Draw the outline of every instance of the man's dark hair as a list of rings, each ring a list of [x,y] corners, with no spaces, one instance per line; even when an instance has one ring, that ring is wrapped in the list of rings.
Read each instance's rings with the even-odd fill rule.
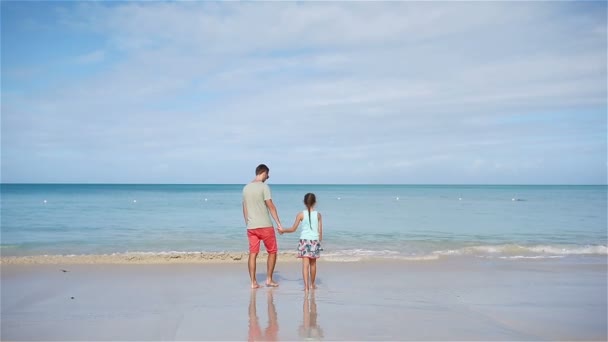
[[[256,176],[261,174],[265,172],[269,173],[269,169],[265,164],[261,164],[256,167]]]

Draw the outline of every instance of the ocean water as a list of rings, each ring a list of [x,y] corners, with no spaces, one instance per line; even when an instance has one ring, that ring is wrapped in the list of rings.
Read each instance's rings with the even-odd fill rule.
[[[282,185],[270,184],[274,201],[284,226],[291,226],[298,212],[304,209],[302,202],[305,192],[315,192],[318,202],[317,210],[322,213],[324,224],[323,256],[337,260],[358,260],[362,258],[429,259],[468,255],[477,257],[514,259],[529,258],[583,258],[593,256],[607,257],[607,186],[575,186],[403,185]],[[241,204],[242,185],[101,185],[79,184],[1,184],[1,255],[6,256],[103,254],[124,253],[244,252],[248,249]],[[299,236],[298,232],[278,236],[280,251],[294,250]]]

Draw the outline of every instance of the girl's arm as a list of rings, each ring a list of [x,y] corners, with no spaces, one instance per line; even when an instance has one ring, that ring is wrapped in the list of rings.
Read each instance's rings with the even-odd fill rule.
[[[318,223],[319,237],[319,241],[321,242],[323,237],[322,222],[322,217],[320,213],[318,213]]]
[[[303,219],[303,215],[301,211],[296,217],[295,221],[292,227],[287,229],[285,229],[284,227],[283,232],[290,233],[295,231],[299,225],[299,224]]]

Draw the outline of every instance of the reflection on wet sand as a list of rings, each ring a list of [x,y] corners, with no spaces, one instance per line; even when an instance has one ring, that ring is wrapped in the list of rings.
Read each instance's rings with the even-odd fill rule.
[[[274,289],[268,290],[266,295],[267,299],[268,321],[266,329],[262,332],[257,314],[256,302],[258,290],[251,290],[249,308],[249,328],[248,341],[278,341],[278,331],[279,329],[276,309],[274,303],[273,293]]]
[[[318,323],[317,308],[314,290],[310,294],[306,293],[304,296],[303,307],[303,315],[302,324],[299,329],[299,336],[305,340],[322,340],[323,336],[323,331]]]

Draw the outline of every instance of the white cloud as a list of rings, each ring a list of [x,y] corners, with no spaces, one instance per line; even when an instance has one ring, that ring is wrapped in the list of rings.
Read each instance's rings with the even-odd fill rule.
[[[552,112],[606,108],[606,31],[597,31],[607,20],[590,13],[568,14],[568,3],[440,3],[436,2],[344,3],[298,3],[128,2],[109,5],[102,3],[77,3],[75,11],[62,10],[62,23],[76,32],[95,32],[105,38],[93,52],[77,58],[83,68],[89,63],[114,61],[102,73],[57,84],[42,91],[12,97],[3,112],[3,148],[28,150],[35,146],[52,154],[58,151],[82,151],[78,160],[86,160],[93,150],[98,158],[110,160],[118,154],[128,163],[149,161],[170,175],[171,165],[203,165],[201,159],[219,165],[248,165],[270,157],[278,164],[320,163],[328,181],[339,178],[345,168],[360,170],[346,182],[377,180],[379,175],[396,182],[416,180],[416,176],[439,183],[445,167],[457,166],[444,182],[466,182],[501,165],[503,179],[519,182],[518,167],[535,180],[543,170],[541,163],[528,163],[546,154],[539,150],[525,153],[521,141],[547,146],[565,136],[572,142],[583,134],[574,115],[552,125],[548,120],[525,126],[509,123],[509,117],[528,112]],[[184,181],[213,181],[216,176],[203,173],[197,178]],[[298,182],[301,175],[292,171],[283,181]],[[234,173],[227,172],[221,181],[238,181]],[[606,134],[605,128],[587,125],[596,134]],[[605,125],[606,119],[594,117],[595,123]],[[411,172],[406,178],[400,178],[398,171]],[[363,160],[375,167],[358,167]],[[18,167],[7,169],[16,178]],[[586,144],[601,150],[595,140]],[[548,138],[537,143],[538,134]],[[561,164],[576,170],[578,165]],[[576,154],[572,147],[565,152]]]

